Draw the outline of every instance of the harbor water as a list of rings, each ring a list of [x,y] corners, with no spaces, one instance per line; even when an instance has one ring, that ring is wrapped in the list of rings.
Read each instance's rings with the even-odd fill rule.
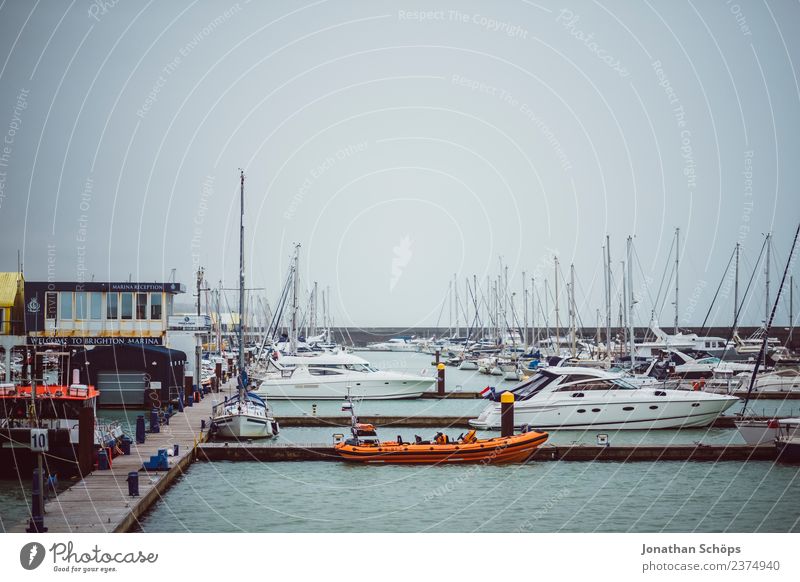
[[[662,462],[626,463],[549,462],[507,466],[356,466],[334,462],[203,462],[195,464],[142,521],[143,532],[239,532],[526,532],[628,532],[695,531],[800,532],[800,473],[796,467],[763,462],[736,463]],[[486,404],[481,400],[419,400],[403,401],[363,401],[356,407],[361,414],[395,415],[456,416],[477,414]],[[703,429],[609,432],[611,444],[742,444],[736,429]],[[430,354],[372,352],[359,354],[380,368],[433,374]],[[341,402],[276,402],[272,403],[276,416],[340,415]],[[277,439],[259,444],[331,443],[332,433],[343,429],[291,427],[283,429]],[[497,378],[447,367],[448,390],[477,391],[488,385],[508,384]],[[551,443],[596,443],[597,431],[561,431],[551,434]],[[798,401],[756,401],[755,412],[791,414]],[[428,438],[433,429],[386,428],[383,435],[390,439],[399,434],[408,440],[418,433]]]
[[[146,532],[636,532],[800,532],[800,482],[797,468],[764,462],[736,463],[607,463],[551,462],[504,466],[365,466],[331,462],[219,462],[195,464],[142,521],[141,529]]]

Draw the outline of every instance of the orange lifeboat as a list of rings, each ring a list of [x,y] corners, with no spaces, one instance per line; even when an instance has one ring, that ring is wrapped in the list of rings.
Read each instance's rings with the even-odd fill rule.
[[[405,443],[398,440],[381,442],[369,434],[357,435],[353,438],[335,445],[335,450],[345,461],[368,463],[412,464],[517,463],[526,461],[536,449],[548,439],[548,433],[532,431],[506,437],[498,437],[487,439],[477,439],[473,430],[466,435],[454,441],[449,441],[446,436],[442,435],[430,442]],[[354,433],[361,432],[360,427],[355,428]]]

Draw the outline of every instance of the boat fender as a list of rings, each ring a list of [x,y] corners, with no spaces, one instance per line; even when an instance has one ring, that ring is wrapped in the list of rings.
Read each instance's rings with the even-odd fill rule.
[[[275,422],[272,422],[272,430],[274,435],[277,435],[279,432],[280,431],[279,424],[277,421],[273,421]]]

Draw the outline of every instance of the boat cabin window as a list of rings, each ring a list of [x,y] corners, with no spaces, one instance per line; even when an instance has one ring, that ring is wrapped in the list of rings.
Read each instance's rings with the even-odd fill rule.
[[[89,295],[89,313],[90,319],[95,320],[100,320],[102,317],[102,292],[90,292]]]
[[[533,378],[514,389],[512,391],[517,401],[526,400],[530,398],[540,391],[551,382],[553,381],[554,377],[546,374],[541,374],[533,376]]]
[[[136,319],[142,320],[147,319],[147,293],[136,293]]]
[[[107,301],[106,318],[116,320],[118,317],[118,293],[107,293]]]
[[[635,389],[635,387],[627,383],[615,380],[610,380],[595,378],[560,387],[555,391],[562,392],[567,392],[602,391],[626,389]]]
[[[63,320],[73,320],[73,292],[60,292],[60,318]]]
[[[121,293],[121,319],[125,320],[129,320],[133,318],[133,293]]]
[[[155,320],[160,320],[162,317],[162,295],[159,293],[153,293],[150,297],[151,306],[150,309],[150,319]]]
[[[330,368],[324,367],[309,367],[308,371],[310,375],[316,376],[335,375],[339,375],[343,373],[338,370]]]

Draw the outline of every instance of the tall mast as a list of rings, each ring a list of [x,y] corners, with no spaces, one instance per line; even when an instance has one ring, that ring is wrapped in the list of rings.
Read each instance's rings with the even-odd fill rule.
[[[523,337],[522,339],[523,345],[528,345],[528,297],[526,275],[525,271],[522,272],[523,302],[524,311],[523,317],[524,321],[523,332]]]
[[[300,245],[299,243],[295,245],[295,252],[293,270],[293,283],[292,306],[290,340],[290,352],[294,355],[297,351],[297,319],[299,306],[298,301],[299,271],[299,253]]]
[[[770,259],[771,233],[766,233],[766,249],[765,272],[766,287],[765,304],[765,326],[766,326],[770,311]]]
[[[239,290],[239,324],[238,334],[239,352],[238,363],[240,378],[245,369],[244,344],[244,317],[245,295],[245,277],[244,254],[244,175],[243,170],[240,170],[240,259]],[[240,381],[240,389],[244,389],[243,383]]]
[[[544,296],[545,300],[544,311],[545,326],[546,338],[550,338],[549,317],[549,309],[548,292],[549,288],[547,279],[545,277],[544,282]]]
[[[554,287],[555,291],[554,295],[555,303],[555,333],[556,339],[558,346],[559,356],[560,354],[560,326],[559,317],[558,294],[558,258],[554,256],[554,266],[555,278]]]
[[[679,233],[680,229],[676,227],[675,232],[675,298],[674,302],[675,308],[674,331],[676,335],[679,333],[679,259],[680,255],[679,250]]]
[[[570,264],[570,287],[569,298],[570,306],[569,310],[570,320],[570,327],[571,349],[572,357],[577,357],[576,342],[576,327],[577,323],[575,297],[575,275],[574,264]]]
[[[634,322],[633,315],[634,305],[632,257],[632,236],[629,236],[627,240],[628,282],[629,303],[628,307],[629,311],[628,319],[631,362],[631,366],[634,367],[635,349]]]
[[[459,299],[458,290],[458,285],[457,274],[454,274],[453,280],[454,296],[455,322],[455,336],[458,337],[460,336]]]
[[[531,276],[531,340],[530,345],[533,346],[535,345],[537,340],[536,325],[536,299],[535,278]]]
[[[735,248],[735,269],[734,292],[734,326],[737,326],[738,316],[739,294],[739,270],[740,248],[740,243],[738,241]],[[737,331],[734,327],[734,333]]]
[[[605,257],[606,269],[606,287],[607,291],[606,298],[606,351],[609,358],[611,354],[611,338],[612,316],[612,301],[611,297],[612,293],[611,271],[610,238],[608,234],[606,237]]]

